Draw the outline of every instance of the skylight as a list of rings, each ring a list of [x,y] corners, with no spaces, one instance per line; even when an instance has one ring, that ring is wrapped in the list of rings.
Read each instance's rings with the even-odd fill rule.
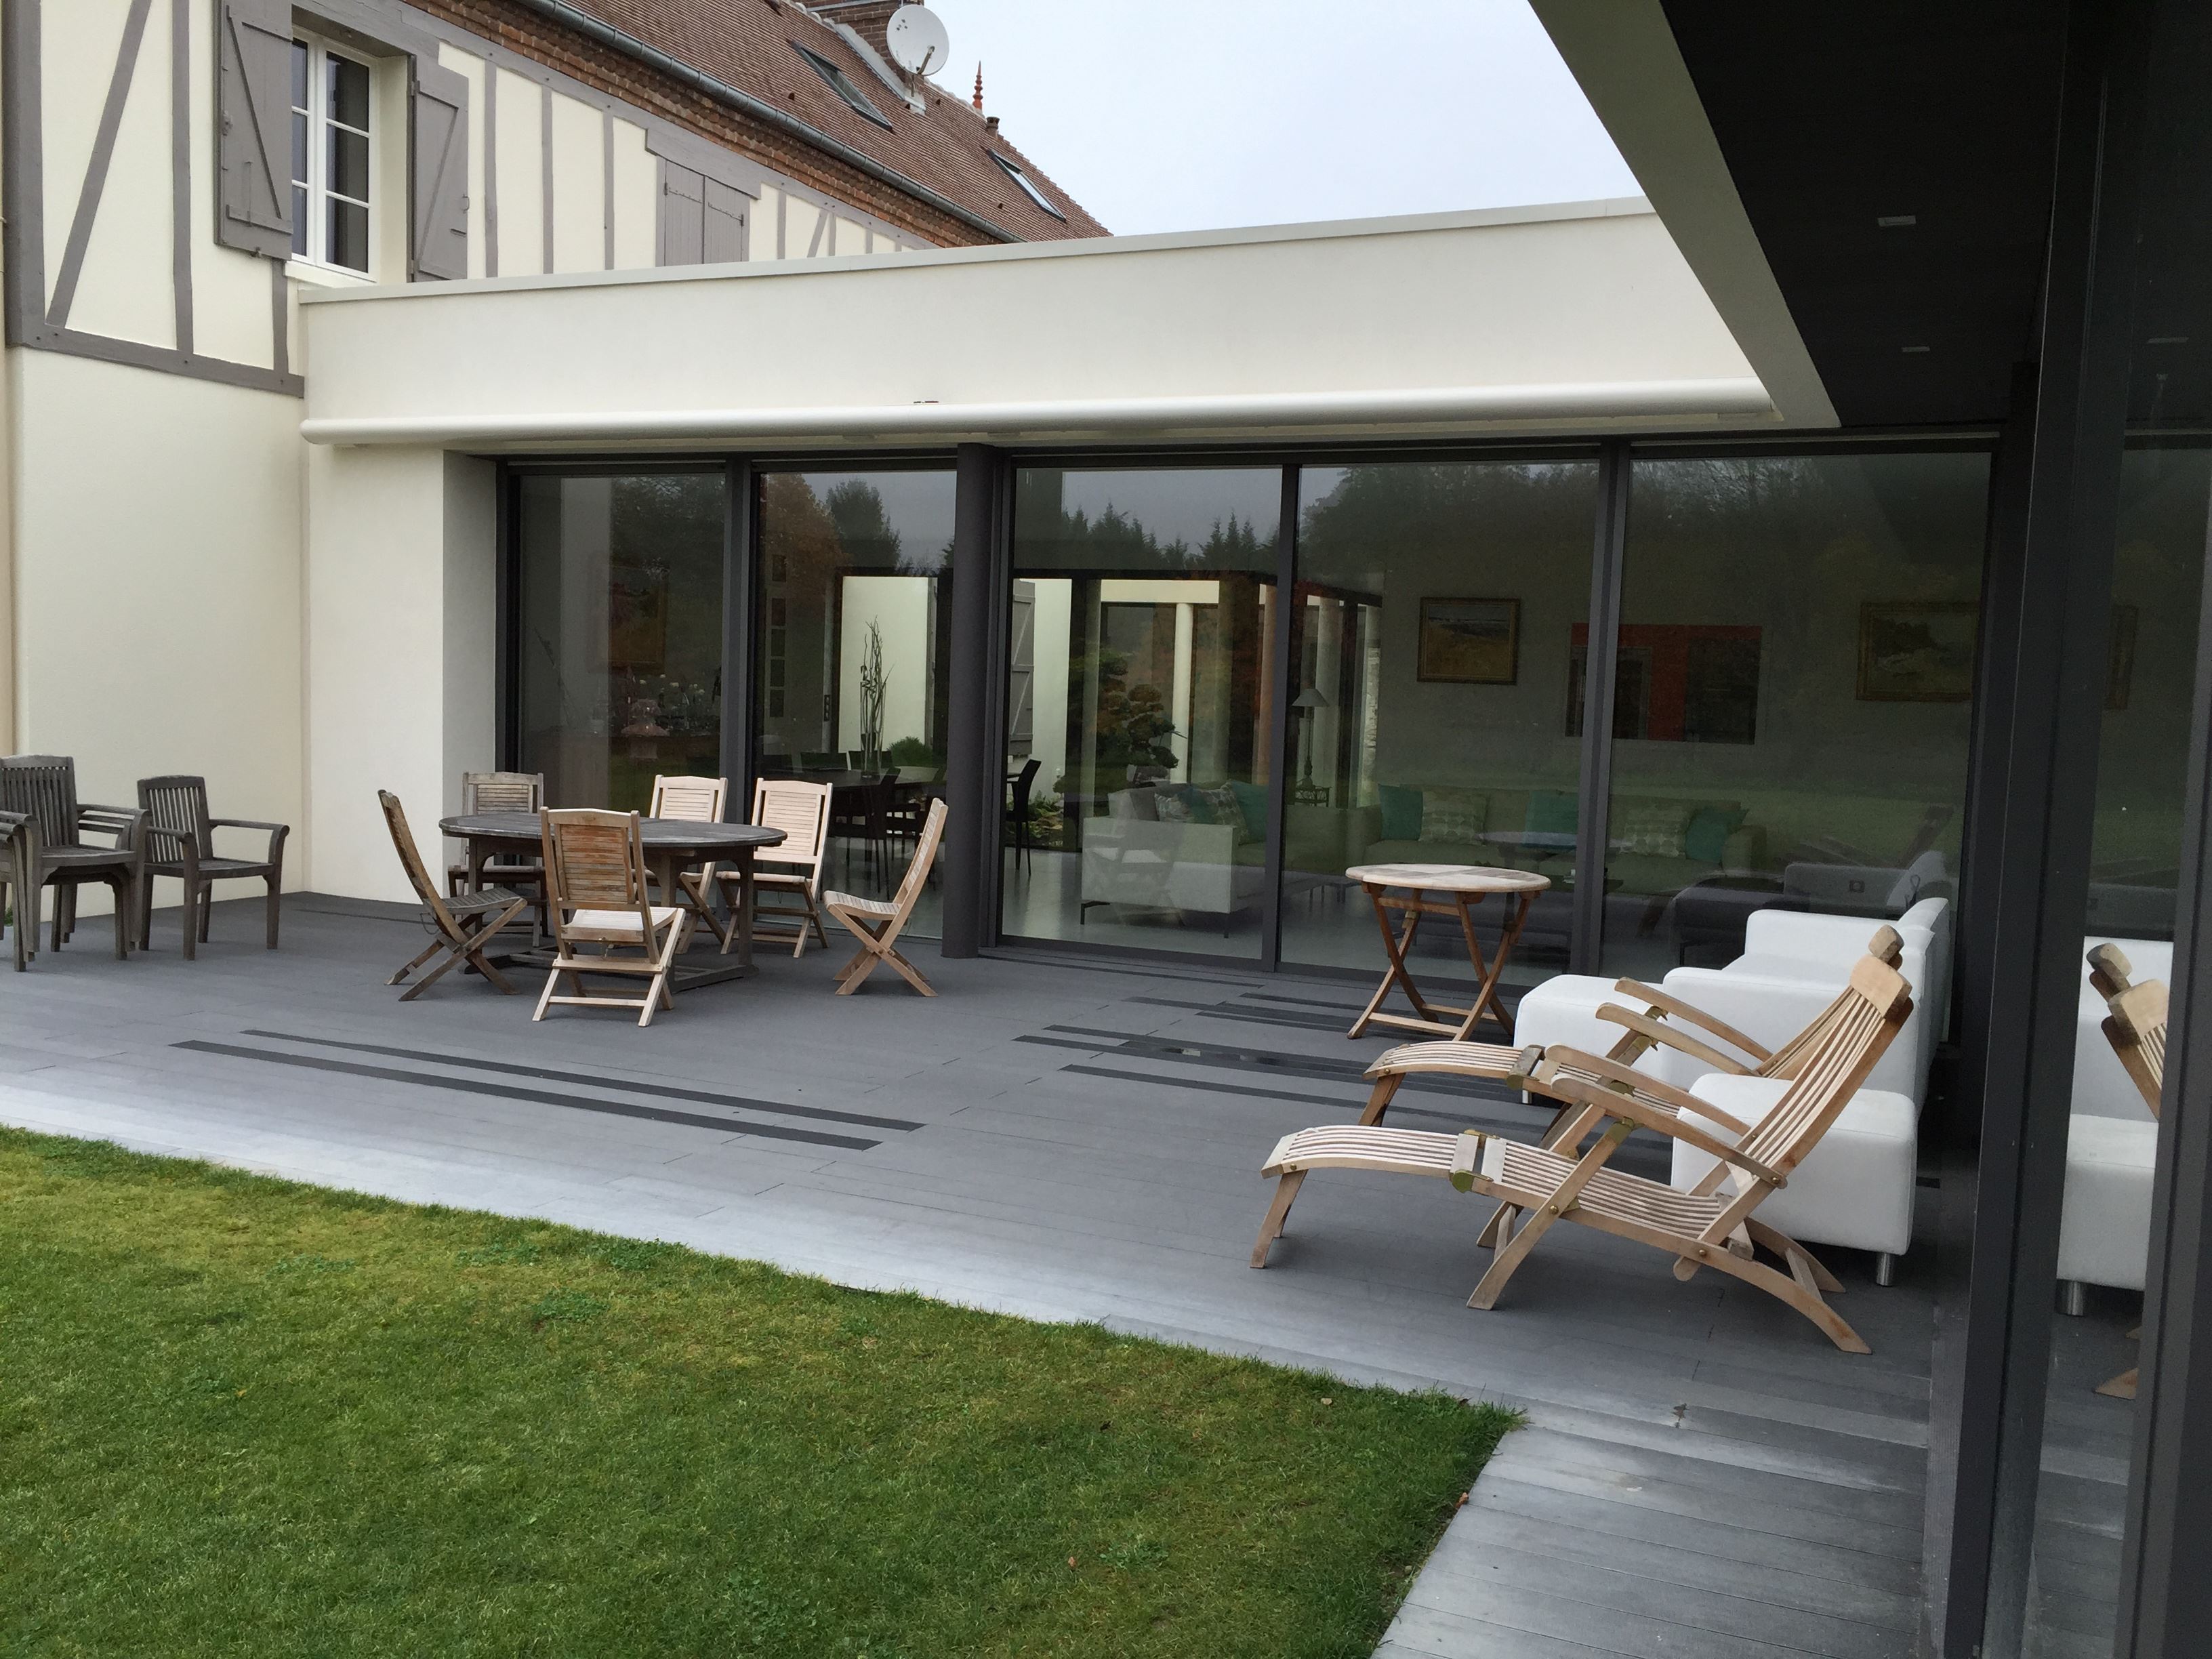
[[[993,160],[1016,182],[1025,194],[1040,208],[1054,217],[1065,221],[1066,216],[1044,195],[1018,165],[1006,156],[996,152],[989,152]]]
[[[793,41],[793,47],[833,90],[856,112],[887,131],[892,131],[892,124],[837,64],[812,51]]]

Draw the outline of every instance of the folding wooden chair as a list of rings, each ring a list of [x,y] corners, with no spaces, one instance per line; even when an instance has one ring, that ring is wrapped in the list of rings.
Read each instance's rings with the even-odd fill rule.
[[[1625,978],[1613,988],[1643,1009],[1608,1004],[1597,1010],[1596,1018],[1624,1027],[1624,1033],[1603,1057],[1613,1066],[1607,1076],[1632,1075],[1640,1085],[1645,1074],[1626,1073],[1642,1055],[1656,1048],[1673,1048],[1724,1073],[1791,1079],[1828,1027],[1850,1003],[1850,988],[1788,1042],[1772,1052],[1744,1034],[1666,991]],[[1364,1073],[1376,1081],[1358,1122],[1363,1127],[1378,1124],[1407,1077],[1439,1075],[1491,1081],[1533,1091],[1530,1075],[1543,1055],[1540,1048],[1442,1039],[1400,1045],[1378,1057]],[[1884,924],[1870,935],[1867,953],[1894,969],[1902,963],[1903,940],[1897,929]],[[1569,1115],[1564,1107],[1540,1143],[1549,1146]],[[1661,1094],[1650,1093],[1644,1103],[1662,1111],[1671,1109]],[[1715,1117],[1718,1109],[1701,1104],[1700,1112]]]
[[[1671,1254],[1679,1279],[1709,1266],[1767,1291],[1807,1316],[1842,1350],[1867,1353],[1868,1346],[1823,1298],[1843,1287],[1801,1244],[1756,1218],[1757,1207],[1815,1147],[1911,1014],[1911,990],[1897,969],[1870,956],[1855,966],[1843,1006],[1803,1055],[1794,1080],[1757,1125],[1736,1137],[1702,1127],[1713,1109],[1691,1094],[1633,1072],[1633,1085],[1608,1079],[1609,1061],[1554,1048],[1530,1076],[1530,1087],[1574,1103],[1573,1121],[1547,1146],[1531,1146],[1472,1130],[1455,1135],[1378,1127],[1320,1127],[1285,1137],[1262,1169],[1279,1182],[1251,1260],[1261,1267],[1307,1174],[1317,1168],[1347,1168],[1449,1178],[1455,1188],[1498,1199],[1502,1208],[1489,1227],[1494,1259],[1468,1305],[1489,1310],[1540,1238],[1558,1221],[1577,1222]],[[1711,1173],[1690,1192],[1606,1167],[1612,1155],[1638,1127],[1690,1143],[1719,1161]],[[1758,1246],[1783,1259],[1786,1273],[1755,1260]],[[1648,1092],[1669,1102],[1671,1110],[1654,1110],[1641,1099]]]
[[[920,972],[894,946],[921,894],[940,842],[947,809],[942,799],[932,802],[913,859],[895,898],[887,902],[833,891],[823,896],[823,906],[860,940],[862,948],[837,971],[837,994],[851,994],[878,965],[887,963],[924,997],[937,994]]]
[[[819,904],[830,819],[832,785],[789,779],[761,779],[757,781],[750,815],[752,824],[784,830],[786,841],[756,854],[755,938],[760,938],[765,923],[770,937],[781,939],[787,927],[793,937],[793,957],[803,955],[810,933],[826,948],[828,945]],[[740,902],[738,872],[726,870],[720,874],[726,906],[734,916]],[[759,901],[772,895],[797,901],[763,909]],[[726,953],[736,936],[733,927],[722,945]]]
[[[402,995],[402,1001],[414,1000],[457,963],[471,965],[504,994],[514,994],[515,988],[483,954],[495,936],[530,907],[531,900],[504,889],[489,888],[449,898],[440,893],[422,859],[399,801],[390,792],[379,790],[379,798],[396,851],[422,908],[422,921],[433,934],[432,943],[387,979],[386,984],[398,985],[418,967],[443,952],[445,960]]]
[[[551,1006],[637,1008],[640,1027],[649,1025],[658,1008],[673,1006],[669,975],[684,937],[684,908],[652,903],[639,815],[586,809],[542,811],[543,841],[556,955],[532,1020],[542,1020]],[[649,981],[642,997],[629,998],[588,994],[583,981],[585,975],[644,977]],[[600,954],[580,955],[582,945],[599,946]],[[556,994],[564,977],[571,988],[567,994]],[[635,950],[635,957],[616,954]]]
[[[2109,1013],[2100,1027],[2122,1066],[2136,1085],[2154,1120],[2160,1116],[2169,1006],[2169,988],[2160,981],[2134,981],[2132,964],[2117,945],[2106,942],[2088,952],[2092,984],[2106,1000]],[[2134,1400],[2139,1389],[2139,1367],[2132,1367],[2096,1388],[2098,1395]],[[2140,1337],[2140,1327],[2128,1334],[2132,1338]]]
[[[654,777],[647,817],[686,822],[720,823],[725,816],[728,787],[726,779],[681,775]],[[684,939],[688,943],[692,920],[703,920],[726,951],[736,936],[737,910],[733,904],[726,925],[714,915],[709,901],[716,879],[716,867],[711,861],[697,872],[678,872],[677,878],[682,896],[662,895],[687,911]]]

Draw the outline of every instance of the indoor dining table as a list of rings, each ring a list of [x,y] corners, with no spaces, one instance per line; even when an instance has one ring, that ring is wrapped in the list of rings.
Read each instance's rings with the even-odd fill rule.
[[[711,863],[734,866],[739,877],[734,954],[713,957],[711,963],[692,963],[680,954],[672,977],[673,988],[679,991],[748,975],[753,972],[754,854],[786,840],[784,831],[746,823],[643,817],[640,823],[645,860],[659,882],[665,902],[681,892],[677,876],[689,866]],[[538,815],[519,811],[447,816],[440,822],[444,835],[465,841],[470,890],[481,888],[485,861],[498,854],[537,854],[543,848],[542,829]],[[515,956],[519,965],[550,967],[551,952],[539,951]],[[692,918],[687,915],[685,950],[689,950]]]

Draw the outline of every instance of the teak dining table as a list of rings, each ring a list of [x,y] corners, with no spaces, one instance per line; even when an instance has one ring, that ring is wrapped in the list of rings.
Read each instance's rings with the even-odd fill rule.
[[[1551,887],[1550,878],[1530,872],[1499,867],[1433,864],[1397,863],[1350,867],[1345,876],[1360,884],[1373,905],[1389,963],[1382,981],[1346,1035],[1357,1038],[1375,1024],[1454,1040],[1467,1041],[1484,1018],[1495,1021],[1510,1039],[1513,1023],[1496,1003],[1497,987],[1536,896]],[[1415,985],[1406,961],[1424,916],[1456,916],[1480,986],[1471,1005],[1461,1006],[1430,1000]],[[1486,963],[1474,930],[1474,908],[1495,894],[1506,906],[1495,951]],[[1415,1012],[1411,1016],[1379,1012],[1394,986],[1401,990]],[[1393,913],[1404,919],[1395,927]]]
[[[787,837],[782,830],[744,823],[642,817],[640,823],[645,860],[661,886],[662,902],[673,902],[681,891],[676,877],[685,867],[707,863],[735,865],[740,877],[736,949],[731,957],[717,956],[709,963],[692,964],[679,954],[671,981],[677,992],[749,975],[753,972],[754,853],[781,843]],[[543,848],[539,816],[518,811],[451,816],[440,820],[440,830],[447,836],[465,841],[470,890],[480,888],[486,860],[496,854],[536,854]],[[512,960],[525,967],[550,966],[551,953],[538,951],[516,955]]]

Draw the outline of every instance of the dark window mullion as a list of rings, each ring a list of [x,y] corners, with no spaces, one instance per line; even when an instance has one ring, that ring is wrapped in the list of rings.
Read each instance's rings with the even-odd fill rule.
[[[1266,875],[1263,887],[1260,966],[1270,973],[1279,969],[1283,872],[1291,763],[1289,746],[1291,670],[1297,617],[1296,557],[1300,470],[1295,464],[1283,467],[1274,601],[1274,635],[1271,646]]]

